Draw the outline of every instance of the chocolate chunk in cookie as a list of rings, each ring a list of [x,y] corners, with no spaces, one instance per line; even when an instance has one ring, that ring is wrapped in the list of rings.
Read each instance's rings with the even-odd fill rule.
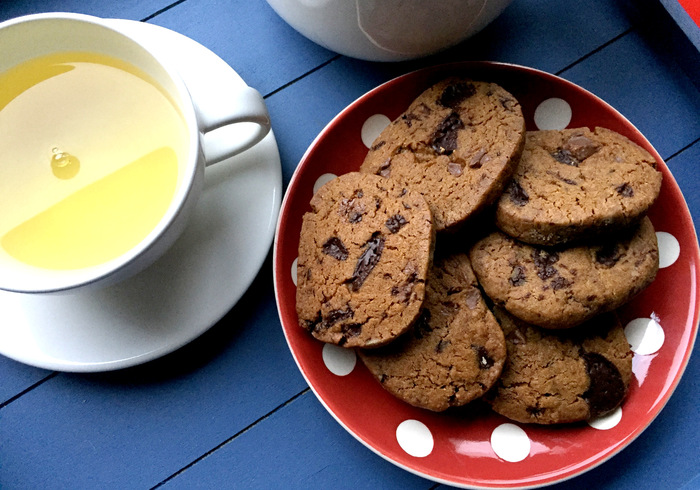
[[[422,196],[384,178],[368,174],[350,173],[337,178],[323,186],[310,201],[312,210],[304,215],[300,239],[298,265],[297,311],[300,324],[319,340],[349,347],[376,347],[387,343],[404,333],[419,315],[424,299],[426,278],[431,261],[434,235],[429,207]]]
[[[429,275],[426,298],[422,314],[412,330],[388,346],[368,351],[360,351],[359,355],[370,371],[389,392],[412,405],[435,411],[441,411],[453,406],[461,406],[483,395],[497,381],[505,359],[505,345],[502,331],[483,300],[466,254],[459,254],[437,259]]]
[[[628,390],[632,371],[632,354],[621,324],[614,313],[607,313],[590,320],[576,329],[556,332],[544,330],[519,320],[497,307],[494,313],[505,333],[507,357],[502,374],[496,386],[485,398],[496,412],[513,420],[524,423],[551,424],[567,423],[586,420],[607,414],[622,403]]]
[[[513,96],[496,84],[456,78],[450,78],[435,85],[424,92],[409,106],[407,110],[383,131],[373,143],[360,171],[391,178],[424,195],[431,208],[437,230],[454,229],[498,199],[515,168],[524,143],[524,120],[519,103]]]

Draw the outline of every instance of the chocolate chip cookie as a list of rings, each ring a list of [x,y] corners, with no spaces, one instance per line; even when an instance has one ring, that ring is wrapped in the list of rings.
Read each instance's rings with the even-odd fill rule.
[[[298,281],[296,302],[299,324],[319,340],[347,347],[377,347],[391,341],[405,332],[418,316],[424,300],[425,282],[432,259],[434,234],[430,210],[424,198],[418,193],[407,190],[403,185],[374,175],[354,172],[338,177],[325,185],[314,195],[310,203],[312,210],[304,215],[300,238],[297,274]]]
[[[421,315],[411,330],[388,346],[369,351],[359,351],[359,355],[370,371],[390,393],[412,405],[435,411],[442,411],[453,406],[461,406],[483,395],[498,380],[506,355],[504,339],[501,329],[483,300],[466,253],[436,259],[436,263],[430,271],[425,302]]]
[[[504,331],[507,349],[507,357],[502,374],[494,389],[487,394],[485,398],[495,412],[518,422],[544,424],[559,424],[586,420],[604,415],[618,407],[625,398],[631,378],[633,356],[621,325],[615,313],[607,313],[592,319],[578,329],[554,332],[541,329],[516,319],[500,308],[495,308],[494,313]]]
[[[430,206],[437,231],[456,228],[469,218],[497,200],[515,168],[524,143],[525,124],[520,105],[511,94],[496,84],[451,77],[433,86],[421,94],[402,115],[392,122],[374,141],[359,171],[395,179],[403,185],[424,195]]]
[[[486,294],[497,304],[502,306],[516,317],[533,324],[552,329],[570,328],[600,313],[618,308],[648,286],[654,279],[658,270],[658,247],[654,226],[646,216],[633,232],[591,244],[562,248],[549,248],[522,243],[500,232],[494,232],[477,242],[469,251],[475,273]]]
[[[600,127],[592,131],[587,128],[527,132],[525,147],[514,175],[497,205],[496,224],[505,233],[526,242],[541,245],[554,245],[568,243],[598,234],[603,234],[635,224],[647,211],[659,195],[663,175],[657,170],[654,156],[619,133]]]

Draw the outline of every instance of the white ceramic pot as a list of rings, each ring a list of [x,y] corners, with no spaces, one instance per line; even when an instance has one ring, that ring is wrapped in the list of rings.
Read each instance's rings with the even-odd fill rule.
[[[268,4],[290,25],[309,39],[329,49],[344,55],[372,61],[398,61],[417,58],[433,54],[459,43],[481,30],[501,13],[512,0],[267,0]]]

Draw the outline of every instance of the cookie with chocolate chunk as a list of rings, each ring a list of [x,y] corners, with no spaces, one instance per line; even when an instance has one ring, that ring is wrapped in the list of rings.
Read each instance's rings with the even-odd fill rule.
[[[633,356],[624,334],[624,330],[615,313],[607,313],[592,319],[577,329],[555,332],[541,329],[516,319],[503,310],[496,307],[494,313],[504,331],[508,356],[501,376],[494,389],[484,397],[495,412],[520,423],[557,424],[587,420],[605,415],[619,406],[625,398],[631,378]]]
[[[399,184],[377,176],[354,172],[338,177],[324,185],[311,199],[311,210],[303,216],[298,258],[296,306],[299,324],[319,340],[347,347],[377,347],[391,341],[405,332],[418,316],[424,300],[425,282],[432,257],[434,234],[429,207],[423,197]]]
[[[520,105],[512,95],[496,84],[451,77],[434,85],[417,97],[403,114],[391,123],[374,141],[359,171],[395,179],[403,185],[424,195],[431,208],[437,231],[457,228],[466,220],[497,200],[516,165],[524,143],[525,124]]]
[[[409,332],[388,346],[370,351],[359,351],[359,356],[370,371],[386,390],[411,405],[435,411],[443,411],[450,407],[463,405],[483,395],[496,381],[501,372],[506,353],[503,333],[483,299],[466,254],[459,254],[437,259],[429,274],[425,303],[420,318]]]
[[[659,195],[663,175],[657,170],[655,158],[641,147],[618,133],[599,127],[592,131],[587,128],[527,132],[522,156],[514,175],[505,192],[498,202],[496,213],[496,224],[505,233],[526,242],[541,245],[555,245],[568,243],[633,225],[644,215]]]
[[[653,281],[658,270],[658,247],[654,226],[646,216],[637,228],[629,233],[592,244],[563,248],[549,248],[522,243],[500,232],[495,232],[478,241],[469,252],[476,275],[487,296],[520,319],[545,328],[556,329],[573,327],[601,313],[618,308],[644,289]]]

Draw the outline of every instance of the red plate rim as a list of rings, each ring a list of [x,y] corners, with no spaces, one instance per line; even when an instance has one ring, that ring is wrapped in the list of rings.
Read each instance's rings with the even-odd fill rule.
[[[273,248],[273,276],[276,302],[285,337],[296,364],[317,398],[330,414],[355,438],[378,455],[409,472],[434,481],[465,488],[533,488],[560,482],[581,474],[603,463],[627,446],[643,432],[662,410],[678,384],[686,367],[697,336],[700,295],[697,284],[700,268],[700,254],[696,232],[685,200],[674,178],[660,155],[636,127],[608,103],[581,87],[555,75],[535,69],[513,64],[482,61],[443,64],[414,71],[388,81],[367,92],[349,105],[331,120],[308,147],[292,177],[282,202]],[[310,182],[303,180],[304,173],[321,151],[319,147],[353,117],[357,111],[373,99],[393,90],[403,89],[394,104],[394,114],[385,114],[393,121],[421,91],[440,79],[452,74],[466,74],[471,77],[499,83],[520,98],[504,81],[514,77],[529,82],[543,82],[563,93],[572,94],[595,104],[595,112],[603,112],[605,118],[595,123],[620,132],[650,152],[657,160],[664,179],[662,190],[663,201],[673,205],[674,229],[680,230],[687,236],[683,243],[683,261],[689,268],[688,309],[668,377],[651,405],[637,424],[605,449],[583,461],[572,462],[565,470],[515,479],[477,479],[464,474],[451,474],[427,468],[421,458],[397,456],[396,452],[373,442],[364,429],[348,422],[347,418],[340,414],[333,397],[338,396],[318,387],[313,365],[301,355],[296,336],[302,330],[296,323],[290,256],[295,258],[302,212],[296,211],[295,222],[288,218],[295,213],[294,205],[311,199]],[[526,114],[527,129],[533,129],[532,110]],[[662,213],[658,201],[651,212]],[[299,200],[300,193],[306,193],[307,199]],[[570,127],[577,127],[575,115]],[[288,245],[286,237],[292,237]],[[291,248],[294,252],[284,253]]]

